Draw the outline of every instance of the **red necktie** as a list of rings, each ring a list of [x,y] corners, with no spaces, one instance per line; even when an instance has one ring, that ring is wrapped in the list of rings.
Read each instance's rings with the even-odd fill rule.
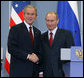
[[[33,35],[32,31],[32,27],[31,26],[29,27],[30,31],[30,35],[32,42],[33,45],[34,43]]]
[[[50,34],[50,46],[52,46],[53,38],[52,34],[53,35],[52,31]]]

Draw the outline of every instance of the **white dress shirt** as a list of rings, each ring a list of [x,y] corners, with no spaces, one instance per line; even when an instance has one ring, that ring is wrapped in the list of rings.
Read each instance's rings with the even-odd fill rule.
[[[30,31],[29,27],[31,26],[27,23],[26,22],[25,20],[24,23],[26,26],[28,30],[29,31]],[[31,24],[32,30],[33,37],[34,37],[33,26]],[[28,54],[27,59],[29,58],[30,54]]]
[[[30,31],[29,27],[31,26],[27,23],[26,22],[25,20],[24,22],[28,30],[29,31]],[[33,26],[31,24],[32,30],[33,37],[34,37]]]
[[[49,29],[48,32],[48,37],[50,41],[50,33],[52,32],[53,33],[52,37],[53,35],[53,41],[55,36],[55,35],[58,28],[57,26],[55,29],[51,31]]]

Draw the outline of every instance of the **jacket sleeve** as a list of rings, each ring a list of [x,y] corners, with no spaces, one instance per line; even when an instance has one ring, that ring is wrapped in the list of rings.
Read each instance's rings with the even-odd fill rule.
[[[44,63],[43,60],[44,62],[43,56],[44,58],[43,54],[44,50],[42,49],[44,49],[42,43],[42,36],[41,36],[40,49],[40,57],[39,68],[39,72],[43,72],[44,70],[44,65],[43,67]]]
[[[12,27],[9,32],[8,39],[8,45],[7,43],[8,47],[8,52],[13,56],[19,59],[27,60],[27,56],[28,54],[29,53],[25,52],[19,48],[18,38],[17,31],[15,28],[16,27]]]
[[[71,46],[75,46],[73,37],[70,31],[67,31],[65,37],[66,35],[66,41],[65,45],[66,43],[66,48],[70,48]]]

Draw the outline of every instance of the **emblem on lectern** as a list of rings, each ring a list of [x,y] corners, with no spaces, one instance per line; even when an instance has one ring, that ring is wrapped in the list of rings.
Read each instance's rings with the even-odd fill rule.
[[[76,49],[75,52],[78,57],[78,58],[83,59],[83,50],[81,49]]]

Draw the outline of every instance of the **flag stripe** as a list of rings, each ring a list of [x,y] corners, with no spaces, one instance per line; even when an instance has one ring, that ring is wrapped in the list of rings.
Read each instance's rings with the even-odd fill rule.
[[[21,20],[24,21],[23,12],[22,10],[19,14],[18,14]]]
[[[13,7],[12,8],[12,12],[11,16],[14,22],[17,24],[21,23],[22,21],[18,15],[15,11]]]
[[[6,57],[5,59],[5,65],[4,65],[6,70],[8,73],[9,75],[10,69],[10,64],[7,59]]]
[[[16,25],[11,16],[10,21],[10,27],[14,26],[15,25]]]
[[[10,64],[10,57],[11,57],[9,53],[8,54],[8,50],[6,50],[6,57],[9,57],[7,59]]]
[[[75,1],[68,1],[71,7],[75,14],[78,21],[79,24],[78,12],[77,9],[77,2]],[[74,5],[75,3],[75,7]]]

